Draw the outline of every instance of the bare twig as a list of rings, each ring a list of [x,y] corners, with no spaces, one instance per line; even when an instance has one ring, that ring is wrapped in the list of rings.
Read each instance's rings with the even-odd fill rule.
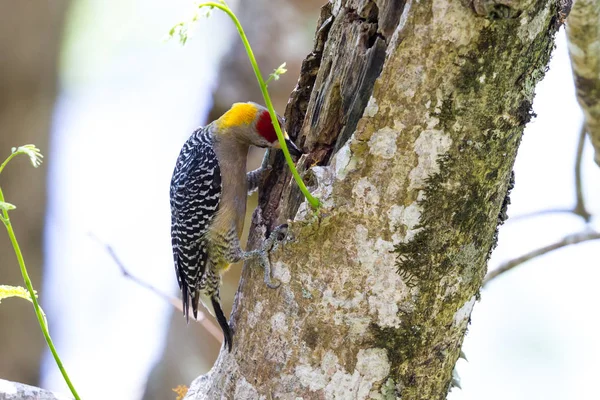
[[[567,19],[566,30],[569,43],[569,50],[578,100],[585,117],[585,126],[595,150],[595,161],[600,167],[600,54],[598,50],[600,46],[600,0],[576,0]]]
[[[584,219],[586,223],[590,221],[592,215],[586,210],[582,187],[582,179],[581,175],[582,165],[583,152],[585,143],[586,133],[586,126],[584,122],[581,128],[577,150],[575,166],[575,182],[576,204],[572,212]]]
[[[537,257],[567,246],[577,244],[588,241],[600,239],[600,233],[591,231],[585,231],[566,236],[566,237],[559,241],[544,247],[535,250],[522,256],[504,263],[494,270],[488,273],[484,281],[483,286],[487,285],[490,281],[502,274],[513,269],[518,266]]]
[[[108,244],[103,242],[90,232],[89,236],[101,245],[102,245],[126,278],[130,279],[139,285],[149,290],[171,304],[174,307],[181,312],[183,312],[182,304],[180,300],[163,292],[159,289],[130,273],[123,263],[119,258],[113,248]],[[199,310],[197,319],[192,315],[189,317],[200,323],[204,329],[220,343],[223,343],[223,335],[221,330]]]
[[[551,209],[535,211],[530,213],[515,216],[508,219],[507,222],[516,222],[522,220],[540,216],[551,214],[557,214],[561,213],[566,214],[573,214],[575,210],[571,209]]]

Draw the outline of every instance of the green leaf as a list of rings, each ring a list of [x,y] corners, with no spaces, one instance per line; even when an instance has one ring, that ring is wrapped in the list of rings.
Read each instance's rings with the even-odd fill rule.
[[[0,201],[0,210],[7,211],[8,211],[16,209],[16,206],[10,203],[2,201]]]
[[[270,83],[273,80],[279,80],[280,76],[287,72],[286,65],[286,63],[284,62],[269,75],[269,77],[265,83],[266,84]]]
[[[4,299],[12,297],[17,297],[25,299],[31,302],[32,300],[29,293],[25,288],[17,286],[0,285],[0,303]]]
[[[212,11],[213,13],[214,7],[212,6],[208,6],[205,11],[202,17],[209,18],[212,16]],[[195,19],[193,17],[192,21],[196,21],[198,19],[198,15],[196,12]]]
[[[12,153],[17,154],[24,154],[29,156],[32,165],[36,168],[41,165],[43,156],[40,151],[36,146],[32,144],[27,144],[29,145],[24,145],[17,148],[12,147]]]
[[[271,81],[275,80],[279,80],[280,76],[287,72],[286,65],[285,61],[283,64],[282,64],[271,73],[265,83],[265,85],[268,85]]]
[[[167,40],[176,36],[177,36],[181,45],[185,45],[188,40],[192,35],[194,31],[194,26],[198,21],[202,17],[209,18],[212,14],[215,7],[211,5],[196,3],[195,6],[196,10],[194,10],[190,17],[185,21],[180,22],[170,29],[167,36]],[[204,12],[200,13],[196,8],[204,8]],[[223,4],[227,4],[223,1],[219,2]]]
[[[280,76],[287,72],[286,66],[286,62],[284,62],[276,69],[275,70],[272,74],[275,80],[278,80]]]
[[[28,290],[25,288],[18,286],[0,285],[0,304],[3,299],[15,297],[21,298],[29,301],[33,304],[33,301]],[[45,313],[40,306],[40,311],[43,317],[44,321],[47,327],[47,318]],[[34,294],[37,299],[37,291],[34,290]]]

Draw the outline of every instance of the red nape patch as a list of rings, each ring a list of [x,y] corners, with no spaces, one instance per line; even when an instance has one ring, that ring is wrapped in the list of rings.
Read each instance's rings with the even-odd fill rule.
[[[258,133],[264,138],[271,143],[275,142],[277,140],[277,136],[268,111],[263,111],[258,120],[256,126]]]

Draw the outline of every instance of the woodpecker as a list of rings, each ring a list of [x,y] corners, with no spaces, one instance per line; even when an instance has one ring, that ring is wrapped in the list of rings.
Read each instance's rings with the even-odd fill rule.
[[[225,345],[231,352],[232,344],[232,333],[221,306],[219,292],[222,274],[235,262],[255,258],[264,269],[264,281],[270,287],[278,287],[272,283],[268,253],[277,243],[281,234],[285,234],[288,225],[278,226],[258,250],[243,251],[239,243],[244,224],[247,195],[256,189],[264,172],[265,167],[246,173],[246,164],[249,145],[265,148],[280,148],[268,110],[264,107],[255,103],[234,103],[231,108],[218,119],[204,127],[198,128],[184,144],[177,159],[170,186],[171,224],[171,237],[177,280],[182,293],[183,313],[189,323],[189,304],[196,319],[199,299],[217,320],[223,332]],[[296,157],[302,154],[283,129],[283,119],[278,117],[290,153]]]

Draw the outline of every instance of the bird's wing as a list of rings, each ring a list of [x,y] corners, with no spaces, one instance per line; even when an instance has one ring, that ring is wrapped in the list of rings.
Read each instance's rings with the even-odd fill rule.
[[[204,237],[218,209],[221,193],[221,177],[218,161],[213,149],[212,137],[205,128],[194,133],[184,145],[177,160],[171,183],[171,191],[170,195],[172,219],[171,234],[174,259],[178,283],[182,291],[184,314],[189,320],[189,300],[192,300],[192,307],[195,317],[197,312],[198,296],[197,292],[198,284],[205,272],[208,258],[207,249]]]

